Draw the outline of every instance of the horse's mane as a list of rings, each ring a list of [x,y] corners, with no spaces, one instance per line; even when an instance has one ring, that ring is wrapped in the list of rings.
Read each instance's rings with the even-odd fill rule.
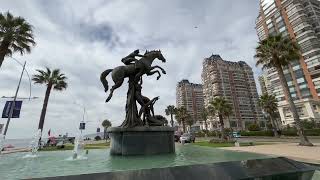
[[[146,55],[152,53],[158,53],[162,51],[160,50],[153,50],[149,51],[147,49],[144,55]]]

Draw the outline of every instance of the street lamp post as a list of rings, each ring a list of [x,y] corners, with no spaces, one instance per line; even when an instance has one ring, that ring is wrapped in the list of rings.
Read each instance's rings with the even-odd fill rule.
[[[13,114],[13,110],[15,106],[15,102],[17,98],[18,93],[20,86],[23,75],[23,74],[25,70],[26,60],[23,65],[23,67],[20,77],[19,81],[15,94],[13,101],[11,104],[11,105],[8,118],[7,121],[3,135],[4,137],[3,136],[4,140],[7,133],[8,128],[11,118]]]

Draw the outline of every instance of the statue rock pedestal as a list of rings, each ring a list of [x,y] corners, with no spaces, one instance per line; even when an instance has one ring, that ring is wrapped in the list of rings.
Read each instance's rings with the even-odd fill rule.
[[[170,127],[166,126],[152,126],[150,127],[144,126],[142,127],[125,128],[119,127],[112,127],[107,129],[107,131],[111,140],[110,154],[113,155],[150,155],[155,154],[174,153],[175,151],[174,133],[174,129]]]

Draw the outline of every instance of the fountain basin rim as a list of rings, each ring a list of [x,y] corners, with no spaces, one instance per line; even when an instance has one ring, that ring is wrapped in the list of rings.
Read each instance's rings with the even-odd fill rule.
[[[107,128],[107,132],[109,133],[130,132],[144,132],[148,131],[153,132],[174,132],[174,128],[167,126],[140,126],[136,127],[129,128],[117,127],[111,127]]]

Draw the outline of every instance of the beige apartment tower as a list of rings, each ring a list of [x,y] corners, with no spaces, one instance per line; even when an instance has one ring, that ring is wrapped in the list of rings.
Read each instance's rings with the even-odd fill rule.
[[[262,75],[258,77],[258,79],[260,86],[261,90],[261,94],[266,94],[267,92],[266,80],[265,79],[266,77]]]
[[[260,0],[260,10],[259,15],[256,21],[256,29],[259,40],[264,40],[270,35],[280,33],[284,36],[290,37],[291,39],[299,44],[301,51],[301,57],[285,67],[283,67],[285,76],[292,96],[296,105],[301,119],[306,120],[312,119],[319,120],[319,108],[320,103],[319,99],[320,91],[320,1],[316,0]],[[285,125],[293,123],[293,118],[284,94],[279,78],[275,69],[272,68],[264,70],[263,74],[264,78],[262,78],[266,86],[267,92],[275,95],[278,101],[281,120],[283,125]]]
[[[183,80],[179,82],[178,83],[176,89],[176,106],[178,107],[182,107],[182,106],[186,108],[188,113],[190,114],[194,122],[194,123],[198,123],[202,121],[201,114],[203,110],[204,105],[203,96],[203,89],[201,84],[197,84],[191,83],[187,80]]]
[[[252,68],[243,61],[236,62],[226,61],[222,59],[219,55],[213,55],[208,58],[205,58],[203,62],[202,78],[203,84],[204,101],[205,107],[208,107],[210,101],[216,97],[223,97],[229,102],[232,107],[232,115],[225,119],[225,127],[230,127],[234,129],[242,130],[246,129],[250,124],[257,123],[262,127],[265,127],[265,122],[260,108],[258,105],[258,95],[256,86],[253,74]],[[218,117],[209,117],[209,128],[214,129],[219,128]]]

